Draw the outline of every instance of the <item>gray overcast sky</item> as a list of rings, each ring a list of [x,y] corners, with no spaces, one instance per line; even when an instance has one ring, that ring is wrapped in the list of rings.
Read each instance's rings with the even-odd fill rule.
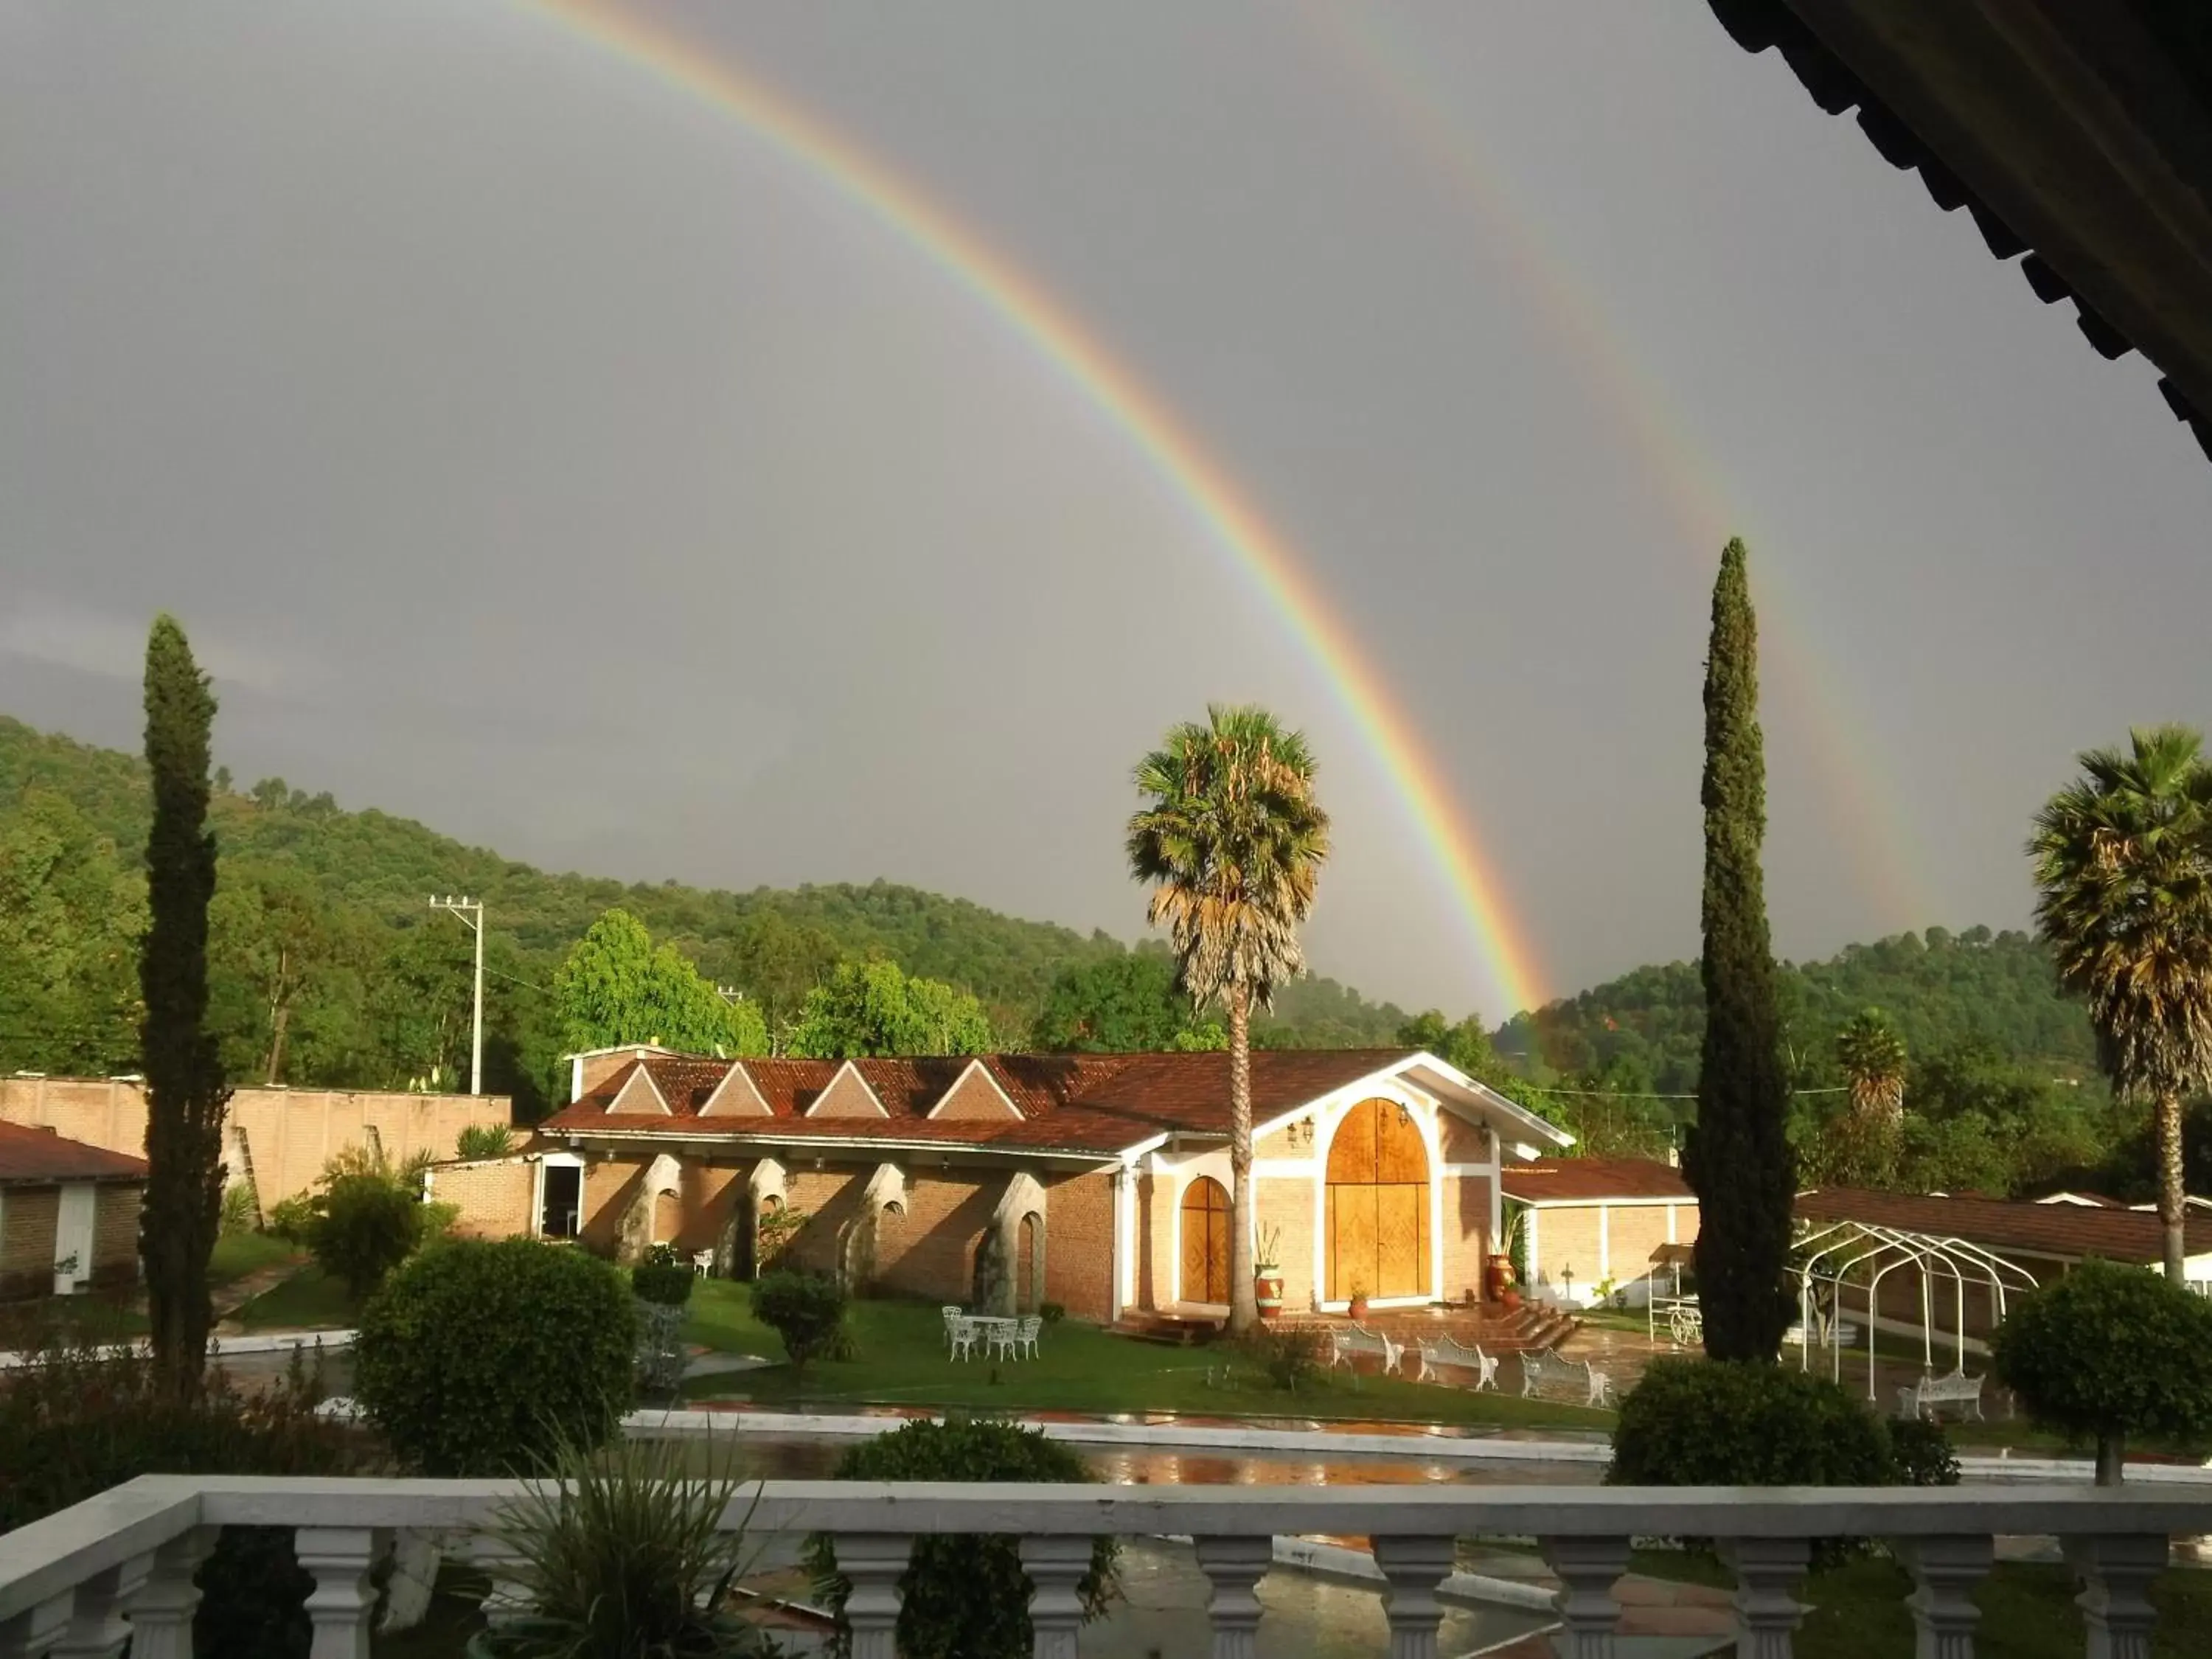
[[[969,289],[758,133],[525,3],[105,7],[0,0],[0,709],[100,742],[135,742],[137,658],[151,610],[176,608],[220,680],[219,758],[555,866],[738,887],[887,877],[1127,938],[1142,922],[1118,849],[1134,757],[1207,698],[1263,699],[1310,732],[1339,845],[1309,939],[1316,967],[1404,1003],[1509,1012],[1491,955],[1442,880],[1396,786],[1281,617],[1130,441]],[[1697,947],[1698,684],[1711,569],[1730,529],[1751,538],[1765,647],[1777,948],[1803,957],[1905,927],[2023,921],[2025,821],[2081,748],[2159,718],[2206,721],[2211,472],[2136,358],[2110,365],[1849,125],[1820,115],[1778,59],[1739,52],[1699,0],[1504,0],[1329,9],[1230,4],[786,3],[635,8],[883,158],[1052,293],[1172,410],[1275,524],[1418,729],[1529,941],[1547,994]]]

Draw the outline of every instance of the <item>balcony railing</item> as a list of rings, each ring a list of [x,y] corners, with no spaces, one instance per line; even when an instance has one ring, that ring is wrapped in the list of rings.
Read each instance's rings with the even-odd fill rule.
[[[1802,1608],[1792,1596],[1814,1538],[1856,1534],[1890,1540],[1917,1584],[1909,1601],[1922,1656],[1972,1659],[1976,1584],[1991,1566],[1996,1536],[2057,1537],[2080,1577],[2090,1659],[2148,1659],[2155,1616],[2147,1590],[2168,1562],[2170,1539],[2212,1533],[2212,1495],[2080,1486],[1991,1486],[1938,1489],[1294,1488],[773,1482],[742,1492],[726,1517],[759,1534],[835,1534],[840,1567],[854,1586],[848,1605],[854,1659],[896,1659],[896,1586],[915,1536],[947,1533],[1017,1534],[1031,1583],[1036,1655],[1073,1659],[1092,1535],[1189,1537],[1210,1583],[1210,1644],[1194,1630],[1188,1652],[1250,1659],[1261,1651],[1257,1584],[1272,1565],[1276,1536],[1365,1535],[1384,1579],[1392,1659],[1431,1659],[1442,1613],[1436,1589],[1452,1571],[1456,1540],[1482,1535],[1536,1539],[1558,1581],[1559,1651],[1572,1659],[1610,1656],[1620,1610],[1611,1594],[1637,1536],[1711,1536],[1735,1567],[1741,1654],[1787,1659]],[[487,1529],[524,1486],[513,1482],[147,1476],[0,1538],[0,1659],[33,1655],[115,1656],[129,1638],[134,1659],[189,1659],[196,1571],[224,1525],[296,1528],[296,1555],[316,1586],[307,1603],[316,1659],[366,1659],[375,1601],[369,1573],[397,1530],[467,1538],[500,1595],[501,1559]]]

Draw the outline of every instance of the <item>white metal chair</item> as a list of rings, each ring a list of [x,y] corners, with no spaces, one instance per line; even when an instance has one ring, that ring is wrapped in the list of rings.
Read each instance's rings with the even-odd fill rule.
[[[954,1340],[956,1325],[963,1316],[963,1310],[957,1305],[946,1304],[940,1309],[944,1324],[945,1339],[949,1350]]]
[[[1040,1340],[1043,1322],[1041,1316],[1032,1316],[1021,1319],[1015,1334],[1017,1357],[1040,1358]]]
[[[961,1315],[950,1322],[951,1358],[957,1359],[973,1358],[976,1345],[983,1329],[976,1320]]]

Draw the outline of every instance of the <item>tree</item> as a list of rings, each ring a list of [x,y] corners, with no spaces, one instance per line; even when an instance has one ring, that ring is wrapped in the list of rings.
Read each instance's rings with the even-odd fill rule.
[[[975,997],[955,987],[904,973],[895,961],[874,960],[843,963],[810,994],[787,1040],[793,1054],[818,1058],[927,1054],[971,1054],[988,1052],[994,1045],[990,1024]]]
[[[2134,1436],[2195,1441],[2212,1433],[2212,1370],[2204,1361],[2212,1350],[2212,1304],[2175,1281],[2143,1270],[2091,1259],[2020,1301],[1990,1337],[1991,1358],[1998,1378],[2018,1396],[2037,1424],[2069,1437],[2094,1439],[2099,1486],[2118,1486],[2124,1480],[2124,1442]]]
[[[1253,1256],[1250,1048],[1252,1009],[1271,1006],[1274,988],[1304,970],[1298,927],[1310,914],[1320,868],[1329,853],[1328,818],[1315,797],[1313,759],[1304,738],[1258,707],[1212,705],[1206,722],[1179,724],[1135,769],[1134,781],[1144,803],[1127,825],[1127,850],[1133,878],[1152,887],[1147,921],[1168,928],[1181,988],[1200,1010],[1218,999],[1226,1006],[1230,1041],[1231,1202],[1231,1330],[1238,1334],[1257,1324]]]
[[[148,1099],[147,1176],[139,1243],[148,1284],[150,1343],[165,1390],[187,1403],[200,1396],[212,1312],[206,1272],[218,1231],[222,1182],[222,1126],[228,1095],[215,1037],[204,1028],[208,1000],[208,915],[217,878],[216,839],[207,828],[210,727],[216,704],[179,625],[166,614],[156,618],[149,635],[144,680],[145,750],[154,806],[147,849],[149,923],[139,957],[144,1010],[140,1042]]]
[[[1906,1050],[1894,1030],[1879,1009],[1867,1009],[1856,1017],[1837,1034],[1836,1050],[1837,1060],[1845,1079],[1853,1113],[1869,1126],[1883,1122],[1894,1127],[1902,1118],[1906,1068]]]
[[[27,791],[17,811],[0,817],[0,1071],[19,1069],[103,1076],[136,1067],[141,1005],[136,971],[137,945],[145,923],[143,878],[126,866],[112,842],[64,797],[37,789]]]
[[[808,994],[834,970],[842,954],[836,939],[821,927],[796,924],[776,909],[763,909],[744,919],[726,954],[732,977],[759,1006],[773,1042],[780,1044],[800,1012]]]
[[[1065,969],[1054,981],[1030,1036],[1038,1049],[1066,1052],[1141,1052],[1224,1047],[1226,1036],[1209,1023],[1194,1022],[1189,1001],[1177,989],[1175,962],[1164,952],[1140,950]]]
[[[601,916],[571,950],[553,979],[563,1039],[574,1052],[647,1042],[688,1052],[729,1056],[766,1054],[769,1047],[767,1027],[757,1006],[747,1001],[728,1002],[672,944],[655,948],[645,926],[626,911],[613,908]]]
[[[2212,775],[2196,732],[2170,726],[2132,731],[2129,750],[2095,750],[2079,757],[2083,775],[2052,797],[2039,814],[2028,847],[2039,892],[2037,928],[2053,954],[2060,983],[2086,1001],[2105,1069],[2118,1095],[2148,1099],[2155,1109],[2160,1158],[2159,1212],[2165,1233],[2164,1267],[2177,1281],[2185,1275],[2183,1097],[2212,1084]]]
[[[1695,1125],[1685,1147],[1684,1173],[1700,1200],[1700,1229],[1695,1249],[1707,1353],[1714,1358],[1773,1361],[1790,1316],[1782,1279],[1790,1239],[1795,1175],[1786,1132],[1787,1085],[1780,1053],[1780,1023],[1764,898],[1760,852],[1765,828],[1763,741],[1757,715],[1756,629],[1741,540],[1732,538],[1724,550],[1712,600],[1711,632],[1705,689],[1705,759],[1701,794],[1705,814],[1702,982],[1705,1008]]]

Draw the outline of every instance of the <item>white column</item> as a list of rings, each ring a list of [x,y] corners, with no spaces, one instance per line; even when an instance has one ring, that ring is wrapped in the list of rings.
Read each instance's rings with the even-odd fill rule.
[[[2169,1540],[2162,1535],[2114,1535],[2066,1540],[2067,1557],[2085,1582],[2084,1592],[2075,1600],[2083,1611],[2087,1632],[2087,1659],[2150,1659],[2156,1613],[2147,1595],[2149,1583],[2168,1565]]]
[[[1391,1634],[1390,1659],[1437,1659],[1437,1632],[1443,1612],[1434,1590],[1453,1567],[1455,1540],[1450,1537],[1376,1537],[1372,1540],[1376,1561],[1389,1583],[1385,1607]]]
[[[313,1578],[315,1585],[305,1605],[313,1627],[310,1659],[368,1659],[370,1635],[377,1598],[368,1579],[381,1544],[377,1534],[368,1528],[300,1528],[295,1534],[295,1551],[300,1567]]]
[[[1917,1588],[1907,1601],[1917,1631],[1915,1659],[1974,1659],[1974,1633],[1980,1613],[1972,1595],[1993,1563],[1993,1540],[1986,1535],[1959,1535],[1894,1540],[1893,1550],[1913,1574]]]
[[[151,1572],[155,1558],[149,1553],[93,1576],[76,1587],[73,1613],[67,1631],[50,1651],[51,1659],[116,1659],[131,1637],[131,1628],[122,1613],[123,1604]]]
[[[844,1611],[851,1632],[850,1659],[898,1659],[896,1634],[901,1601],[897,1586],[908,1565],[913,1539],[904,1534],[856,1534],[838,1535],[834,1540],[837,1571],[853,1584]]]
[[[1273,1562],[1273,1540],[1269,1536],[1200,1537],[1195,1544],[1198,1563],[1212,1584],[1207,1609],[1212,1634],[1211,1659],[1257,1659],[1256,1631],[1261,1610],[1254,1589]]]
[[[195,1528],[157,1549],[147,1577],[136,1592],[125,1599],[124,1610],[131,1627],[133,1659],[192,1659],[191,1622],[201,1596],[193,1577],[217,1540],[219,1528]]]
[[[1033,1586],[1030,1610],[1033,1630],[1033,1659],[1078,1659],[1078,1635],[1083,1621],[1083,1603],[1077,1587],[1091,1568],[1094,1542],[1087,1536],[1031,1536],[1021,1538],[1018,1554]]]
[[[1629,1565],[1629,1543],[1626,1538],[1563,1537],[1541,1540],[1544,1559],[1563,1586],[1553,1600],[1564,1627],[1557,1641],[1558,1659],[1615,1659],[1615,1632],[1622,1613],[1611,1592]]]
[[[1725,1540],[1721,1547],[1723,1557],[1738,1578],[1734,1604],[1739,1623],[1738,1659],[1791,1659],[1793,1634],[1807,1610],[1790,1594],[1804,1574],[1809,1556],[1809,1542],[1804,1539],[1771,1536]]]

